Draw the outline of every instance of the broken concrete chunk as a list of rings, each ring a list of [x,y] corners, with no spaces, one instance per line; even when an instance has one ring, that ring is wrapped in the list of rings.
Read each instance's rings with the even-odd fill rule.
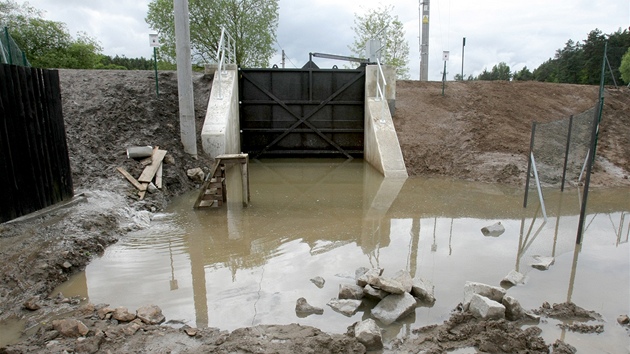
[[[395,273],[391,278],[399,282],[403,285],[405,293],[406,292],[411,292],[413,284],[413,280],[409,272],[405,270],[399,270],[399,271]]]
[[[554,264],[555,260],[555,258],[554,257],[534,256],[533,257],[535,261],[535,262],[531,264],[532,267],[541,270],[548,270],[550,266]]]
[[[377,278],[379,278],[383,271],[383,269],[378,268],[374,268],[369,270],[362,275],[358,278],[356,280],[358,286],[365,287],[365,285],[369,284],[373,285],[373,284]]]
[[[379,300],[381,300],[391,294],[381,289],[377,289],[368,284],[363,289],[364,296],[368,298]]]
[[[391,278],[382,277],[378,277],[371,282],[369,284],[376,288],[386,291],[392,294],[402,294],[406,292],[406,286],[400,282]]]
[[[416,299],[410,294],[406,292],[402,294],[391,294],[377,304],[372,310],[372,314],[376,319],[380,320],[383,324],[388,325],[409,314],[416,308]]]
[[[324,285],[325,284],[325,280],[324,278],[320,276],[317,276],[309,280],[319,288],[321,289]]]
[[[154,324],[159,324],[165,321],[165,317],[162,313],[162,311],[160,307],[156,305],[148,305],[150,306],[145,306],[138,308],[136,312],[136,316],[143,322],[147,324],[156,325]]]
[[[204,181],[205,174],[201,168],[197,167],[198,168],[188,169],[187,172],[187,176],[192,180],[197,183],[200,183]]]
[[[498,237],[499,236],[505,232],[505,229],[501,223],[502,222],[498,222],[496,223],[482,228],[481,231],[484,236]]]
[[[621,315],[617,318],[617,322],[621,325],[626,325],[630,324],[630,317],[627,315]]]
[[[24,308],[31,311],[35,311],[41,308],[41,307],[39,304],[39,298],[37,297],[31,297],[31,298],[24,302],[23,305]]]
[[[497,302],[501,302],[506,292],[506,290],[500,287],[492,286],[486,284],[474,282],[466,282],[464,289],[464,305],[465,309],[470,302],[474,294],[477,294],[488,298],[492,300]]]
[[[413,296],[424,302],[429,303],[434,303],[435,301],[434,290],[434,286],[429,282],[421,279],[417,279],[413,281],[411,293]]]
[[[349,317],[355,314],[360,306],[361,306],[362,302],[361,300],[343,299],[332,299],[326,304],[334,310],[343,314]]]
[[[59,332],[62,336],[67,337],[78,337],[85,336],[89,331],[88,327],[82,322],[78,320],[74,319],[63,319],[59,320],[53,320],[52,324],[54,329]]]
[[[309,304],[305,298],[301,297],[296,301],[296,305],[295,310],[297,314],[303,314],[307,315],[314,314],[323,314],[324,310],[321,308],[315,307]]]
[[[339,287],[339,291],[338,298],[341,299],[353,299],[358,300],[362,299],[364,295],[363,292],[363,288],[357,285],[349,284],[340,284]]]
[[[475,318],[495,320],[505,318],[505,314],[506,308],[502,304],[483,296],[477,294],[473,294],[470,303],[469,310]]]
[[[513,286],[516,285],[521,284],[524,282],[525,276],[519,272],[515,270],[512,270],[502,279],[501,284],[508,284]]]
[[[133,313],[129,312],[127,308],[125,307],[117,307],[113,312],[113,318],[119,321],[124,322],[129,322],[135,319],[136,315]]]
[[[98,309],[97,312],[98,317],[102,320],[106,319],[107,315],[110,315],[111,318],[111,313],[115,312],[114,311],[114,309],[108,306],[105,306]]]
[[[369,268],[364,267],[360,267],[355,270],[355,279],[358,279],[367,272],[369,271]]]
[[[382,333],[380,328],[372,318],[359,322],[357,322],[354,327],[355,336],[359,342],[363,344],[368,351],[373,350],[377,350],[382,349],[383,345],[382,340]]]
[[[520,319],[524,317],[525,313],[524,309],[523,309],[518,301],[514,298],[507,295],[503,297],[502,303],[505,307],[505,316],[508,320],[515,321]]]

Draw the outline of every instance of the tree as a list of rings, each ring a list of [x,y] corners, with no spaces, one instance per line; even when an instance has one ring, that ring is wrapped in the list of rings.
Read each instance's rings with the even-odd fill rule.
[[[408,60],[409,54],[409,46],[405,39],[405,34],[402,22],[396,16],[392,16],[393,6],[387,6],[369,10],[364,16],[355,13],[354,27],[355,37],[353,44],[347,47],[358,57],[365,57],[367,42],[371,39],[380,39],[383,47],[381,51],[381,57],[384,63],[389,65],[396,66],[397,79],[409,79],[409,73]]]
[[[621,76],[625,83],[630,83],[630,47],[623,56],[620,67]]]
[[[534,77],[532,73],[527,67],[528,66],[524,66],[520,71],[514,73],[513,78],[516,81],[528,81],[533,80]]]
[[[509,81],[512,75],[509,66],[505,62],[501,62],[498,64],[493,66],[492,70],[489,73],[485,67],[482,73],[476,78],[479,80],[493,81],[496,80],[505,80]]]
[[[221,30],[223,26],[235,40],[237,64],[246,67],[268,67],[270,59],[274,52],[273,45],[276,35],[279,13],[278,0],[254,0],[250,1],[236,0],[189,0],[191,52],[193,63],[201,63],[214,62],[221,34]],[[151,27],[159,33],[162,46],[159,52],[161,59],[175,63],[175,37],[173,0],[152,0],[149,4],[148,14],[145,20]]]
[[[69,33],[64,23],[42,19],[42,12],[25,3],[21,6],[11,0],[0,2],[0,21],[7,25],[11,35],[21,50],[25,52],[30,63],[35,67],[43,67],[89,69],[93,68],[97,63],[102,49],[97,41],[84,33],[79,33],[76,39]]]

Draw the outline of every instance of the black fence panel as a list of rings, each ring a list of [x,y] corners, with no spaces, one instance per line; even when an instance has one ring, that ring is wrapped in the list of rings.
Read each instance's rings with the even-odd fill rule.
[[[3,191],[0,201],[0,222],[4,222],[38,210],[73,197],[73,189],[66,137],[62,111],[58,71],[0,64],[0,185]]]

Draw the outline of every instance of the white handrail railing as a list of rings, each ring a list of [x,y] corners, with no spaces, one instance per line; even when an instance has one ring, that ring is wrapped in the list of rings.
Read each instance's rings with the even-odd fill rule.
[[[384,111],[386,105],[388,110],[387,101],[385,97],[387,83],[380,61],[377,57],[376,59],[378,70],[377,78],[376,82],[377,84],[376,101],[383,101],[383,104],[381,114],[380,123],[385,124]],[[380,82],[382,78],[383,83],[382,88]]]
[[[227,74],[227,71],[224,70],[226,64],[235,64],[236,62],[235,42],[232,36],[222,27],[220,41],[217,50],[216,58],[218,65],[217,73],[219,73],[218,78],[219,83],[218,86],[218,99],[223,99],[222,91],[221,86],[221,77]]]

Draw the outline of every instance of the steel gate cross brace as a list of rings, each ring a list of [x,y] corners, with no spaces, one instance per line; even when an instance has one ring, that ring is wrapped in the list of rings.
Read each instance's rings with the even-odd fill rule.
[[[354,159],[351,155],[331,139],[321,132],[318,128],[308,121],[312,116],[324,107],[331,101],[338,96],[366,74],[361,72],[353,78],[331,95],[320,103],[313,111],[301,117],[290,110],[288,106],[268,90],[261,86],[246,74],[242,73],[243,78],[246,79],[262,92],[268,96],[280,106],[293,116],[297,121],[260,151],[256,156],[260,156],[271,147],[277,143],[303,123],[309,127],[314,132],[344,155],[349,159]]]

